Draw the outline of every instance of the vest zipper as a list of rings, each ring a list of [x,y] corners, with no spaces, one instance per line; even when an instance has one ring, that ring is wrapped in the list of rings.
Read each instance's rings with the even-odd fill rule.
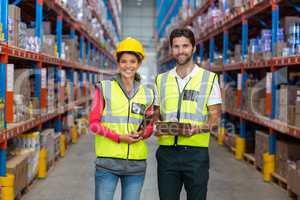
[[[180,115],[181,109],[182,99],[183,93],[186,87],[192,78],[192,76],[185,85],[182,91],[180,91],[180,89],[177,77],[175,77],[178,89],[179,95],[178,105],[177,114],[177,119],[179,123],[180,121]],[[174,146],[177,146],[178,140],[178,136],[175,136],[174,141]]]
[[[126,97],[128,101],[128,106],[129,104],[128,108],[128,112],[127,125],[127,131],[129,132],[128,126],[129,122],[130,112],[130,100],[133,99],[138,92],[140,88],[140,84],[138,87],[138,89],[137,89],[132,97],[129,97],[121,85],[118,81],[116,81],[119,86],[121,89],[123,93]],[[129,159],[130,144],[128,144],[127,153],[127,159]]]
[[[130,102],[128,99],[129,104],[128,108],[128,112],[127,125],[127,131],[129,132],[128,126],[129,122],[129,119],[130,115],[129,117],[130,113]],[[129,159],[129,156],[130,144],[128,144],[127,155],[127,159]]]

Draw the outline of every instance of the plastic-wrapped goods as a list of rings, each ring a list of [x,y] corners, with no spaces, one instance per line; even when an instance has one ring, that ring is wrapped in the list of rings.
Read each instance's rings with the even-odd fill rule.
[[[59,156],[60,150],[60,140],[61,132],[57,132],[53,135],[54,145],[54,151],[55,157]]]
[[[295,23],[290,26],[289,25],[288,34],[288,45],[290,48],[290,55],[294,55],[300,53],[298,46],[300,46],[300,23]]]
[[[19,41],[18,41],[20,49],[21,48],[26,49],[26,45],[27,39],[26,33],[27,25],[24,23],[20,22],[19,25]]]
[[[0,42],[4,41],[4,36],[2,23],[0,21]]]
[[[14,146],[18,149],[30,148],[33,149],[40,149],[40,132],[35,132],[31,133],[27,133],[19,135],[13,139]]]
[[[267,60],[271,59],[271,53],[272,49],[271,45],[272,39],[272,31],[269,29],[263,29],[261,32],[261,49],[263,56],[262,54],[263,59]]]
[[[18,46],[18,37],[19,23],[20,22],[16,21],[17,20],[11,17],[8,17],[8,43],[9,45]]]
[[[25,49],[36,52],[40,52],[41,49],[40,40],[41,42],[40,38],[36,37],[34,33],[35,31],[35,29],[27,29],[26,32],[26,45]]]
[[[55,48],[57,44],[56,43],[56,35],[43,35],[43,43],[42,52],[48,55],[54,56],[56,55]]]
[[[49,165],[55,158],[55,151],[54,147],[55,147],[54,139],[55,133],[54,129],[46,129],[42,131],[40,140],[41,142],[41,148],[46,148],[47,150],[47,161]]]
[[[4,125],[5,113],[5,106],[4,99],[0,98],[0,130],[3,129],[4,129]]]
[[[56,112],[55,111],[56,107],[55,106],[55,101],[57,94],[56,96],[55,89],[55,68],[51,67],[53,68],[48,68],[47,75],[48,76],[47,81],[47,105],[48,113]]]

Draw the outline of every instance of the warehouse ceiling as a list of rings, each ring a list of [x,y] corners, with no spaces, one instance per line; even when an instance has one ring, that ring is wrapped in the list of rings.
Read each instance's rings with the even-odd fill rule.
[[[155,1],[153,0],[123,0],[122,3],[122,25],[123,37],[129,37],[127,36],[135,37],[140,40],[142,41],[146,48],[152,48],[152,41],[154,29]]]

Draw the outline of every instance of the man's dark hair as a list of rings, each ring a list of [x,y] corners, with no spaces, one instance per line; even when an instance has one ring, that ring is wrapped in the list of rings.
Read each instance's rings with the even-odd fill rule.
[[[195,38],[194,34],[190,29],[186,28],[176,28],[178,29],[174,29],[171,33],[169,37],[169,39],[171,47],[173,46],[173,39],[177,37],[185,37],[189,39],[193,47],[195,47]]]

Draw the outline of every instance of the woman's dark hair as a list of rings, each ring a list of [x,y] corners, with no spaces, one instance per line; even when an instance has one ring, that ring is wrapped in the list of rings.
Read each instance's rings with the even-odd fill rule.
[[[186,28],[176,28],[178,29],[174,29],[171,33],[169,37],[169,41],[172,48],[173,44],[173,39],[177,37],[185,37],[190,40],[191,43],[194,48],[195,46],[195,38],[194,34],[190,29]]]
[[[134,52],[128,51],[123,51],[125,52],[121,52],[116,55],[117,59],[118,64],[119,63],[121,58],[124,53],[130,54],[135,56],[137,59],[139,64],[140,63],[142,62],[142,56],[139,54]],[[137,73],[136,72],[134,79],[139,82],[141,81],[141,76]]]
[[[119,63],[122,56],[122,55],[126,53],[129,54],[134,55],[137,59],[139,64],[140,63],[142,62],[142,56],[138,53],[133,52],[129,51],[123,51],[125,52],[121,52],[116,55],[117,59],[118,64]]]

